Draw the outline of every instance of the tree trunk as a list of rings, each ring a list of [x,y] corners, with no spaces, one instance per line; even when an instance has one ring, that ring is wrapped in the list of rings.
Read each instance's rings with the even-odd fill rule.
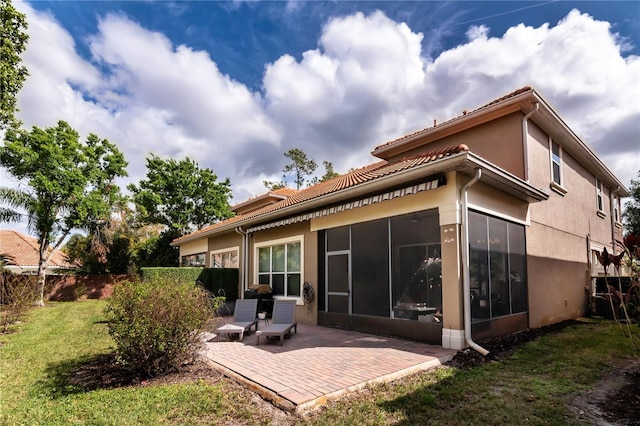
[[[38,297],[35,302],[35,305],[42,307],[44,306],[44,292],[46,280],[47,259],[44,259],[41,257],[38,267],[38,277],[37,281],[38,293]]]

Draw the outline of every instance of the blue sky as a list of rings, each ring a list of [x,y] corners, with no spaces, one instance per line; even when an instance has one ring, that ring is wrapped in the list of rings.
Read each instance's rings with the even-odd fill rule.
[[[20,117],[27,126],[47,127],[64,118],[83,135],[93,132],[119,145],[130,162],[129,176],[121,185],[144,178],[145,159],[150,153],[173,158],[189,157],[214,170],[221,179],[231,178],[235,204],[264,191],[262,180],[279,180],[286,161],[282,154],[292,147],[300,148],[319,163],[330,160],[338,173],[376,161],[369,153],[376,145],[451,118],[526,85],[533,85],[627,186],[640,166],[640,1],[483,2],[377,1],[364,2],[190,1],[13,1],[27,17],[31,39],[23,59],[31,74],[19,96]]]

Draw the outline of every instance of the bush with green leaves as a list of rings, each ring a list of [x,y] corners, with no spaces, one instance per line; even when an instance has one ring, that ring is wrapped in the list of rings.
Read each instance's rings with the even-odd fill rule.
[[[195,284],[157,278],[139,282],[126,282],[116,287],[105,311],[109,333],[115,341],[118,362],[136,373],[151,377],[175,371],[182,365],[193,362],[202,344],[200,336],[222,301],[220,298],[212,298],[208,292]]]
[[[15,275],[10,273],[0,272],[0,333],[6,333],[11,325],[24,319],[32,308],[37,298],[37,277],[30,275]]]

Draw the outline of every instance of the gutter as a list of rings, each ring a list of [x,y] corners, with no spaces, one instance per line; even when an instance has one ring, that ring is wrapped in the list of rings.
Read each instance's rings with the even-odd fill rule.
[[[485,356],[490,352],[479,345],[472,340],[471,333],[471,302],[470,295],[469,246],[468,206],[467,193],[470,187],[480,180],[482,173],[481,168],[476,168],[474,177],[461,188],[462,210],[462,257],[463,279],[464,322],[464,335],[466,343],[473,349]]]
[[[248,251],[249,241],[249,233],[243,230],[241,226],[235,228],[235,232],[243,236],[242,253],[242,278],[241,276],[242,291],[247,290],[248,274],[248,255],[249,249]]]
[[[519,186],[522,193],[527,195],[531,202],[546,200],[550,196],[540,190],[501,170],[492,164],[470,152],[460,152],[460,153],[427,163],[416,169],[411,169],[399,172],[356,186],[330,193],[282,208],[247,218],[190,236],[181,237],[179,243],[172,241],[171,246],[183,244],[198,239],[230,231],[240,226],[250,226],[258,223],[262,223],[322,207],[326,205],[388,189],[396,185],[449,171],[457,171],[474,169],[479,167],[486,171],[488,177],[491,181],[491,176],[498,178],[504,183],[509,182],[514,186]]]
[[[537,101],[535,104],[535,108],[524,116],[522,120],[522,139],[523,145],[524,167],[524,180],[529,183],[529,176],[528,153],[528,120],[533,114],[539,110],[539,104]]]

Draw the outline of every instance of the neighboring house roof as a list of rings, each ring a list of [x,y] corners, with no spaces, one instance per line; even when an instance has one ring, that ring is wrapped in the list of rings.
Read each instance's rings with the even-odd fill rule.
[[[39,249],[38,240],[34,237],[25,235],[14,230],[0,230],[0,253],[8,255],[12,258],[12,262],[17,266],[22,268],[29,267],[37,267],[39,262]],[[49,267],[60,268],[70,268],[73,266],[67,262],[65,254],[57,249],[52,255],[49,262]]]
[[[283,187],[249,199],[231,207],[231,210],[239,214],[243,214],[248,212],[279,201],[296,194],[298,190],[286,187]]]

